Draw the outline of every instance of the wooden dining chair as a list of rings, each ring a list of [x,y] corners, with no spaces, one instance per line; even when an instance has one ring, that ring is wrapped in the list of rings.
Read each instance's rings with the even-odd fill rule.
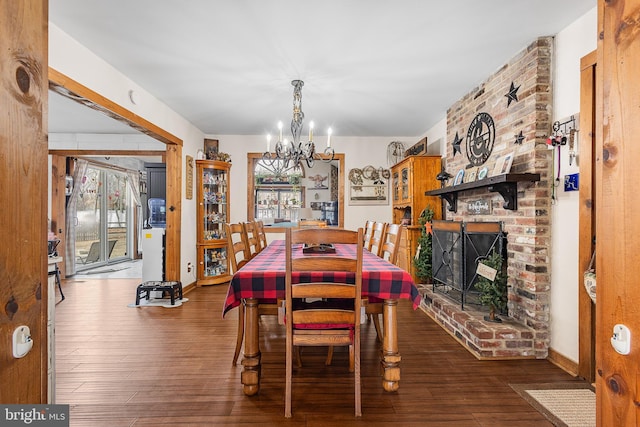
[[[363,230],[354,231],[328,228],[313,228],[309,229],[286,230],[285,259],[286,274],[285,283],[286,365],[285,396],[285,417],[290,418],[292,414],[292,393],[294,346],[333,346],[338,345],[349,346],[350,360],[350,371],[353,367],[355,390],[355,416],[361,416],[360,343],[360,316],[362,281],[363,243]],[[312,255],[293,258],[292,246],[311,242],[355,244],[356,250],[355,258],[344,257],[333,255]],[[315,271],[334,272],[347,272],[355,275],[355,284],[350,284],[328,281],[316,281],[300,283],[294,278],[301,273]],[[301,301],[307,298],[320,299],[317,302],[306,304]]]
[[[375,223],[375,221],[371,220],[367,220],[365,225],[364,232],[364,247],[368,249],[373,234],[373,230]]]
[[[225,223],[224,227],[227,240],[227,255],[233,273],[237,272],[240,268],[250,260],[251,256],[248,246],[245,229],[242,223],[229,224]],[[244,335],[245,305],[240,303],[238,315],[238,328],[236,345],[232,364],[236,365],[242,345]]]
[[[372,235],[367,248],[372,254],[378,255],[380,251],[381,246],[384,235],[386,229],[387,223],[383,222],[376,222],[374,225]]]
[[[261,249],[264,249],[268,245],[263,221],[259,220],[260,221],[255,221],[257,234],[258,234],[258,239],[260,243]]]
[[[384,234],[381,240],[380,249],[378,256],[386,260],[395,265],[396,266],[403,226],[399,224],[387,224]]]
[[[227,237],[228,255],[233,273],[237,271],[252,258],[249,248],[248,239],[246,235],[246,227],[240,222],[235,224],[225,224],[225,232]],[[243,303],[238,306],[238,325],[236,345],[233,358],[232,363],[235,366],[239,357],[244,337],[245,315],[245,307]],[[278,308],[277,301],[266,300],[258,302],[258,315],[272,315],[277,316],[278,312]]]
[[[398,224],[387,224],[385,228],[384,236],[382,237],[378,256],[386,260],[395,265],[397,265],[398,252],[400,244],[400,240],[402,235],[403,226]],[[383,340],[382,331],[380,321],[380,316],[383,312],[382,302],[367,300],[365,303],[365,312],[374,325],[378,339],[381,343]]]
[[[247,244],[250,256],[251,259],[258,253],[262,250],[262,249],[255,223],[252,221],[242,223],[247,239]]]

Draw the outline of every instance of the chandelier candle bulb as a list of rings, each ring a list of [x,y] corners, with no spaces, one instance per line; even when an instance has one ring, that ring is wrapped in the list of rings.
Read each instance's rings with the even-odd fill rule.
[[[330,137],[331,139],[332,130],[330,127],[327,132],[328,133],[327,140],[327,148],[330,148],[331,146]]]
[[[333,161],[335,157],[334,151],[331,147],[330,136],[328,137],[327,146],[323,153],[316,153],[313,141],[313,135],[314,123],[310,121],[309,138],[308,142],[301,140],[301,135],[304,125],[304,114],[302,110],[302,98],[301,89],[304,84],[302,80],[293,80],[291,83],[294,88],[293,105],[293,115],[291,123],[291,128],[292,140],[284,139],[282,130],[283,126],[282,120],[278,122],[279,137],[275,144],[275,149],[273,154],[270,150],[270,134],[267,138],[267,150],[262,157],[263,168],[271,172],[276,176],[283,176],[287,171],[292,170],[300,169],[304,162],[308,168],[313,167],[316,157],[323,162],[329,163]],[[331,133],[331,129],[329,129],[329,136]]]

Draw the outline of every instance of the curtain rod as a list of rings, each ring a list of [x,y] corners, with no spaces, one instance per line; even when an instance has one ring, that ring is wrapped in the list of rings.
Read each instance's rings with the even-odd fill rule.
[[[137,170],[129,169],[107,163],[105,163],[95,160],[82,157],[81,159],[91,164],[97,165],[103,168],[116,170],[122,172],[137,172],[139,173],[141,171]],[[75,156],[74,160],[78,160],[77,156],[76,158]]]

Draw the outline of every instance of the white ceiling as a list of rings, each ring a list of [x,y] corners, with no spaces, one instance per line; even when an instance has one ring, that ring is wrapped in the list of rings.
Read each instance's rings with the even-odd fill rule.
[[[597,5],[595,0],[396,0],[392,1],[370,0],[49,0],[50,21],[186,118],[206,134],[260,135],[275,131],[277,120],[284,120],[286,129],[292,114],[292,79],[304,79],[302,103],[306,121],[315,120],[317,135],[324,135],[327,127],[332,126],[337,136],[420,136],[442,119],[448,107],[492,74],[518,52],[539,36],[553,35]],[[50,108],[50,132],[71,132],[74,126],[84,126],[81,132],[92,132],[92,120],[88,117],[63,123],[65,118],[76,116],[60,110],[65,105],[54,98]],[[102,133],[107,132],[109,120],[100,124]]]

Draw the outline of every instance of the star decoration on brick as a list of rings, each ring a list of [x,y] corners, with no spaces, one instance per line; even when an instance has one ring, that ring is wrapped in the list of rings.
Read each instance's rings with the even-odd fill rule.
[[[460,147],[462,140],[459,136],[458,132],[457,131],[454,140],[452,144],[453,148],[453,155],[455,158],[456,153],[461,153],[461,149]]]
[[[512,80],[511,85],[508,94],[504,95],[508,98],[508,102],[507,107],[509,107],[512,101],[513,101],[517,102],[518,100],[517,91],[519,90],[520,86],[515,87],[515,85],[513,81]]]
[[[521,130],[518,135],[515,135],[515,139],[514,143],[517,145],[522,145],[522,144],[525,139]]]

